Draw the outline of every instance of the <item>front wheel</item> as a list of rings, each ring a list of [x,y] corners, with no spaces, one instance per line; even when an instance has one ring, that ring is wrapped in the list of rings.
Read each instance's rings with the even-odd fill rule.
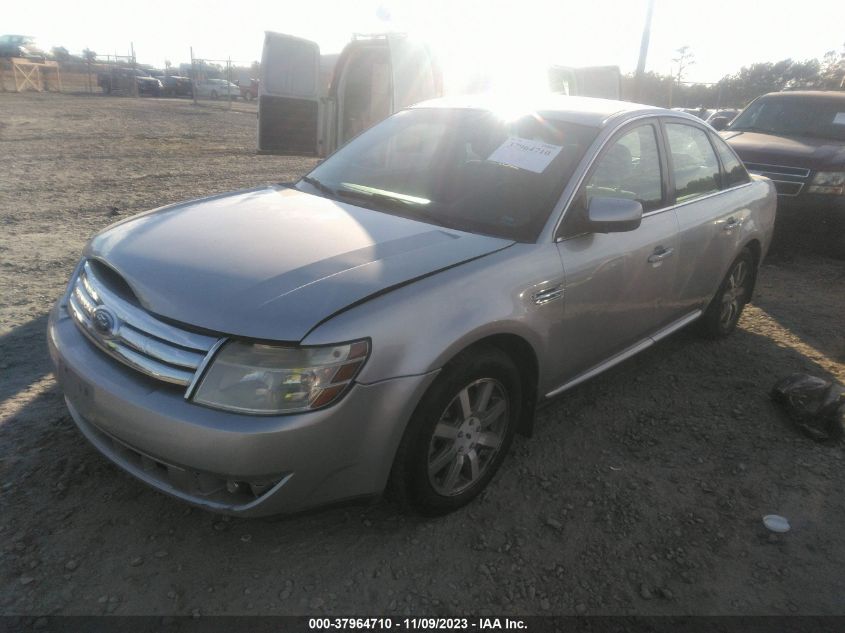
[[[753,288],[756,272],[754,255],[745,247],[731,266],[719,289],[702,317],[700,323],[702,333],[712,338],[720,338],[728,335],[735,329],[744,308],[750,299]]]
[[[468,503],[486,487],[505,458],[518,423],[521,400],[521,385],[517,369],[506,354],[494,347],[484,347],[460,356],[446,366],[425,395],[411,419],[395,456],[387,494],[406,506],[426,515],[441,515],[457,509]]]

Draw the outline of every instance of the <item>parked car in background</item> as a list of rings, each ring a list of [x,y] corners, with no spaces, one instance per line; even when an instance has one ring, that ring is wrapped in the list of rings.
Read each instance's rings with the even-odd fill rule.
[[[750,172],[765,175],[773,181],[777,189],[779,207],[784,213],[783,220],[795,223],[790,229],[817,236],[816,250],[839,257],[845,257],[845,92],[821,91],[774,92],[757,98],[742,111],[721,134],[741,158]]]
[[[242,83],[239,85],[240,93],[243,99],[247,101],[250,101],[258,98],[260,82],[258,78],[252,78],[246,83]]]
[[[236,100],[240,94],[240,90],[239,86],[224,79],[209,79],[196,84],[196,97],[215,99],[228,99]]]
[[[771,93],[757,98],[722,131],[721,135],[737,153],[751,172],[767,176],[775,183],[781,204],[802,207],[812,206],[835,207],[845,212],[845,92],[798,91]]]
[[[775,194],[771,181],[749,175],[731,149],[701,120],[654,107],[588,98],[551,96],[521,104],[474,98],[441,99],[403,110],[351,140],[296,184],[270,186],[172,205],[119,222],[93,238],[49,320],[48,339],[56,374],[78,429],[108,458],[150,486],[210,510],[244,515],[290,512],[330,502],[376,495],[387,489],[394,498],[428,515],[461,508],[484,489],[503,461],[516,431],[530,433],[535,406],[602,372],[691,323],[713,338],[731,334],[749,298],[774,228]]]
[[[673,108],[674,111],[678,111],[686,113],[696,117],[705,121],[714,110],[706,108],[703,106],[699,107],[693,108],[682,107],[678,108]]]
[[[39,62],[43,62],[46,59],[44,53],[35,44],[34,38],[30,36],[11,34],[0,35],[0,58],[21,58]]]
[[[158,78],[162,85],[162,92],[163,96],[171,97],[182,96],[193,96],[193,89],[192,80],[187,77],[168,75]]]
[[[134,92],[133,83],[137,88],[138,95],[148,95],[158,97],[162,91],[162,85],[159,80],[140,68],[120,67],[113,67],[106,71],[98,73],[97,83],[106,95],[118,91],[128,93]]]
[[[731,108],[725,109],[717,109],[709,111],[710,112],[704,120],[717,130],[724,129],[736,116],[740,111],[739,109]]]

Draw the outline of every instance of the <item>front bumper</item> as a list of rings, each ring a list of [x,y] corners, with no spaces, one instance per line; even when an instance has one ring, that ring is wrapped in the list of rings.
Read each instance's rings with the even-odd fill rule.
[[[96,448],[126,471],[159,490],[204,508],[224,513],[252,516],[294,512],[331,502],[381,493],[386,483],[396,449],[413,410],[437,372],[382,381],[368,385],[356,384],[340,402],[326,409],[294,415],[263,417],[243,415],[202,407],[185,400],[181,389],[150,379],[106,356],[85,338],[63,308],[57,305],[51,313],[48,325],[48,344],[56,375],[75,423]]]

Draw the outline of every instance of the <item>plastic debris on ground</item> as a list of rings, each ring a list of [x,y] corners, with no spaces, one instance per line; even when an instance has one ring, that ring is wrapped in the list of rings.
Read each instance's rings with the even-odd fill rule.
[[[775,533],[787,533],[790,529],[790,524],[786,518],[778,515],[767,515],[763,517],[763,522],[766,528]]]
[[[801,432],[817,441],[825,441],[839,439],[845,430],[845,387],[837,383],[806,374],[793,374],[777,382],[771,392],[772,399],[783,406],[793,422]]]

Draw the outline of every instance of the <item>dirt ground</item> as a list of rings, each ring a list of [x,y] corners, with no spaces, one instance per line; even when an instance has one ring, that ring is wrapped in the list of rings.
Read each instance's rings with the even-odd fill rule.
[[[151,490],[108,463],[75,429],[51,376],[45,341],[46,312],[61,292],[88,236],[115,220],[171,201],[296,178],[315,162],[311,159],[255,155],[255,107],[194,107],[188,101],[0,94],[0,614],[429,614],[845,614],[845,512],[843,447],[815,443],[797,433],[767,396],[775,379],[799,370],[845,381],[845,263],[784,246],[762,267],[757,294],[731,339],[713,344],[684,331],[559,399],[539,412],[534,438],[520,439],[486,494],[463,511],[433,521],[405,515],[386,502],[322,510],[301,516],[256,520],[227,519],[191,508]],[[777,537],[766,532],[760,518],[772,512],[788,517],[793,531]]]

